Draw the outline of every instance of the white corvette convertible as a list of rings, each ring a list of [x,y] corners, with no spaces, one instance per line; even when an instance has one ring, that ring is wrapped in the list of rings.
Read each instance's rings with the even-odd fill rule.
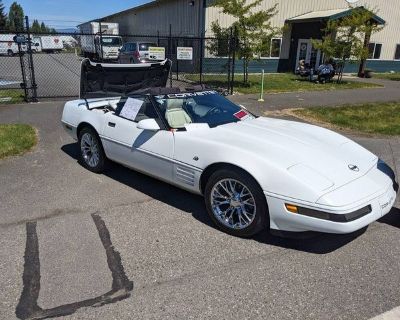
[[[204,195],[207,212],[216,225],[225,232],[238,236],[251,236],[267,228],[274,230],[298,232],[313,231],[332,233],[349,233],[364,227],[388,213],[394,204],[398,188],[393,171],[372,153],[345,137],[326,129],[304,123],[257,117],[213,91],[165,88],[171,63],[167,60],[160,63],[133,65],[96,64],[84,59],[82,65],[81,88],[81,99],[67,102],[62,115],[62,125],[73,138],[79,141],[81,161],[86,168],[94,172],[102,172],[110,160],[195,193]]]

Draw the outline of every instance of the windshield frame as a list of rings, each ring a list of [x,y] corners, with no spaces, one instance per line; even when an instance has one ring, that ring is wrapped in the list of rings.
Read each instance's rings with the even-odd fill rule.
[[[233,102],[217,92],[212,90],[203,90],[201,91],[192,91],[175,93],[171,94],[151,95],[151,100],[154,106],[157,110],[157,113],[161,116],[162,120],[167,127],[171,130],[186,131],[186,127],[173,128],[169,125],[165,117],[164,111],[160,107],[160,105],[157,99],[188,99],[192,97],[198,96],[211,95],[216,95],[221,98],[225,99],[231,104],[237,107],[239,112],[243,111],[247,113],[251,118],[259,118],[244,107]],[[222,121],[217,123],[211,124],[207,122],[191,122],[194,123],[202,123],[207,124],[210,128],[214,128],[223,125],[231,123],[235,123],[245,120],[241,120],[240,118],[235,119],[233,118],[228,121]]]
[[[100,38],[102,39],[99,41],[103,47],[122,47],[123,43],[122,38],[118,36],[114,36],[104,35]],[[111,39],[109,38],[114,39],[119,39],[119,43],[117,44],[110,43],[106,43],[105,44],[104,39]]]

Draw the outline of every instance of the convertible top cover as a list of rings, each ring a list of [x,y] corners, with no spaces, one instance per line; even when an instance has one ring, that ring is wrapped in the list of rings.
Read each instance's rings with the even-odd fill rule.
[[[161,62],[137,64],[105,64],[92,62],[88,59],[83,59],[81,66],[81,72],[80,95],[80,99],[103,98],[117,96],[127,96],[153,87],[158,88],[166,86],[171,66],[171,61],[167,59]]]

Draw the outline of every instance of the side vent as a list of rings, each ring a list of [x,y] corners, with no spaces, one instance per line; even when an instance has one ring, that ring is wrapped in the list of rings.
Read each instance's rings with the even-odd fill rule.
[[[194,178],[195,172],[191,169],[181,166],[177,166],[176,169],[176,176],[177,180],[191,186],[194,186]]]

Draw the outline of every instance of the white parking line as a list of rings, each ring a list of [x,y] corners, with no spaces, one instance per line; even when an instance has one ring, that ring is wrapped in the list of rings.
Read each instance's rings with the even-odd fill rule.
[[[21,82],[17,81],[12,81],[4,80],[0,80],[0,86],[4,86],[13,84],[17,84]]]
[[[400,319],[400,307],[397,307],[389,311],[375,317],[369,320],[396,320]]]

